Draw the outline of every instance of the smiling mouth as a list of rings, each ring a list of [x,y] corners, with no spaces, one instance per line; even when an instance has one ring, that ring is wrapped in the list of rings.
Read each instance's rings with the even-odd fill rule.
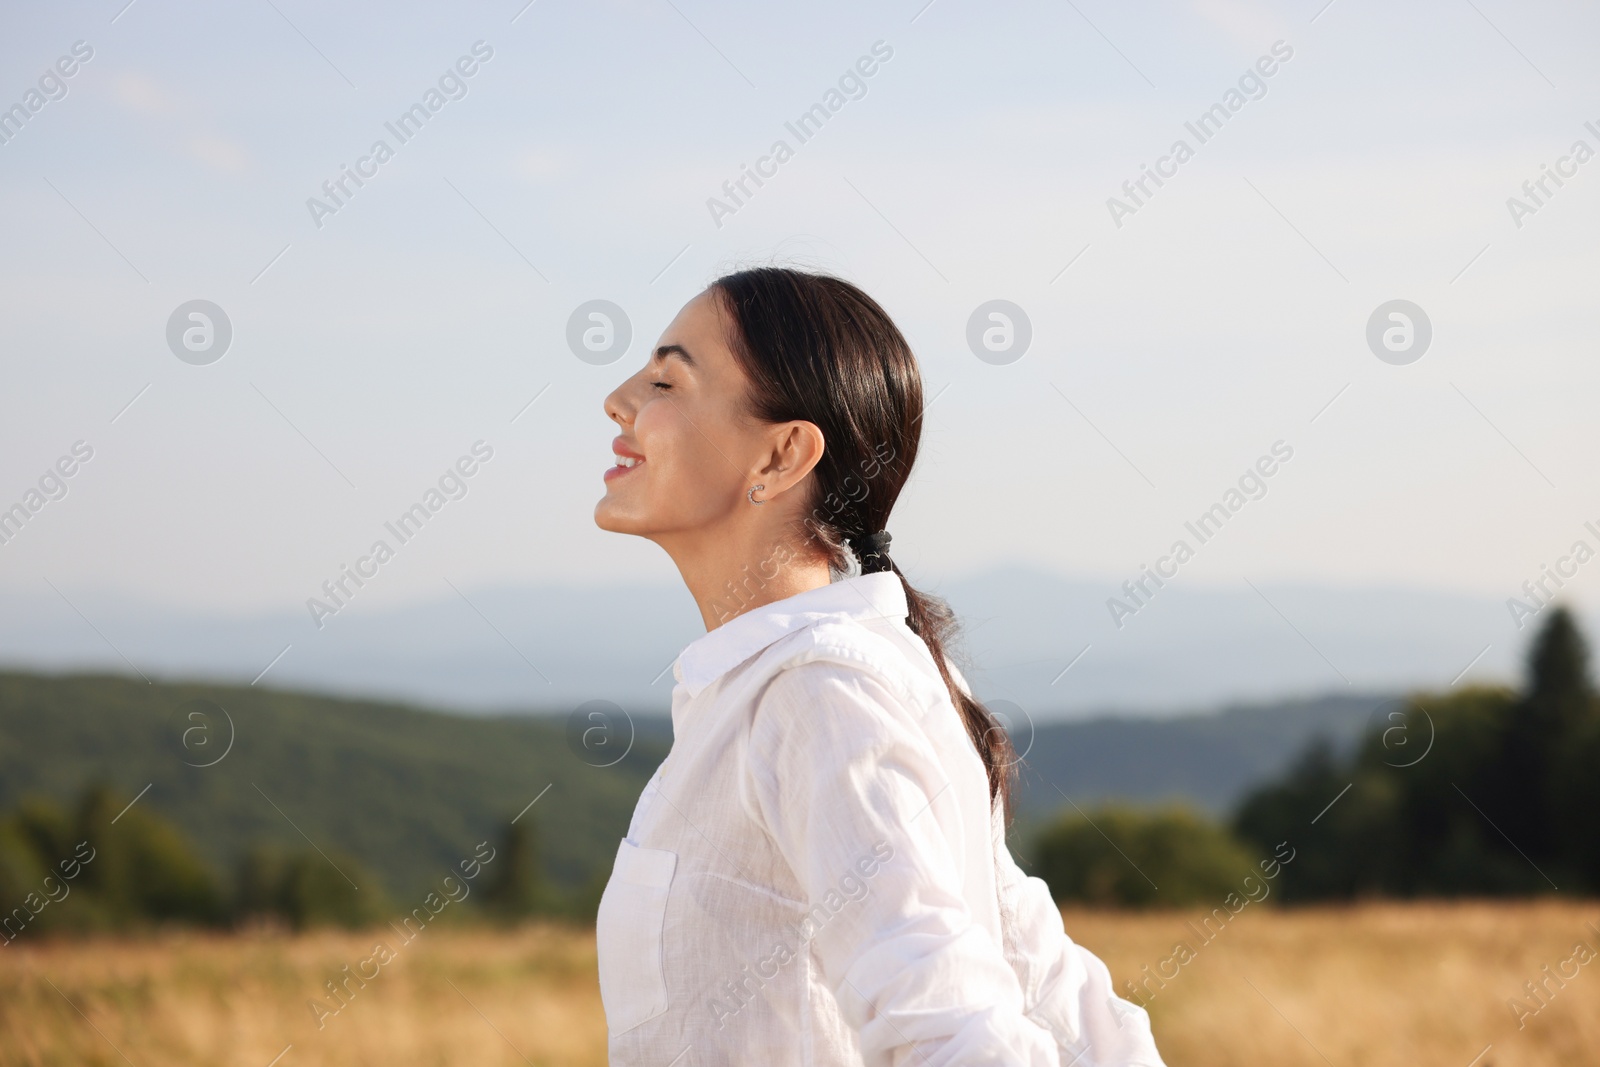
[[[637,457],[614,454],[614,464],[605,470],[604,479],[609,482],[643,466],[645,461],[641,458]]]

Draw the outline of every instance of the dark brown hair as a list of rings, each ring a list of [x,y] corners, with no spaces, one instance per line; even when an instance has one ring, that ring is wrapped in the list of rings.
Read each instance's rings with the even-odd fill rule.
[[[953,638],[957,621],[945,601],[914,589],[887,553],[877,552],[869,536],[886,528],[890,512],[907,479],[917,453],[924,405],[920,369],[907,341],[881,306],[856,286],[834,277],[766,266],[728,274],[709,286],[734,324],[729,344],[751,384],[751,413],[766,422],[810,421],[822,431],[826,450],[814,470],[816,489],[805,524],[807,536],[839,571],[848,569],[843,545],[848,544],[866,574],[889,569],[901,579],[908,605],[907,626],[925,642],[987,772],[991,801],[999,802],[1009,818],[1012,758],[1010,741],[991,711],[957,687],[946,662],[945,643]]]

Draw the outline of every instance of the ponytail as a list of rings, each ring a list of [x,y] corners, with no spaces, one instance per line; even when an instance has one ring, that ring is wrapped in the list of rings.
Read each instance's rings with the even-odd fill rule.
[[[862,563],[863,573],[888,569],[900,579],[908,607],[906,624],[926,645],[969,737],[984,765],[988,780],[991,803],[1001,806],[1008,826],[1012,815],[1012,793],[1015,776],[1015,751],[1008,735],[993,713],[958,683],[949,668],[945,646],[952,642],[960,627],[955,615],[945,599],[918,591],[885,553],[868,553],[876,558]]]
[[[739,271],[717,280],[710,287],[732,320],[727,341],[750,382],[748,402],[752,415],[769,423],[807,420],[821,429],[826,447],[814,470],[814,505],[804,522],[803,536],[837,571],[849,571],[848,554],[854,554],[862,573],[894,572],[904,588],[908,611],[905,623],[925,644],[987,774],[991,801],[1010,819],[1014,753],[1008,737],[994,715],[958,683],[947,662],[946,644],[952,641],[958,624],[946,601],[915,590],[888,556],[887,519],[914,463],[920,437],[923,399],[921,372],[907,342],[884,309],[858,287],[830,276],[772,267]]]

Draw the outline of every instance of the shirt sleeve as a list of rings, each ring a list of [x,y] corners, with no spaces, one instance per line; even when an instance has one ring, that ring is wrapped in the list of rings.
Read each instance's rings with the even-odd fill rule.
[[[1055,1034],[1061,1064],[1076,1067],[1165,1067],[1153,1040],[1148,1013],[1141,1007],[1117,996],[1106,964],[1067,935],[1061,914],[1043,880],[1023,874],[1004,843],[1004,822],[997,814],[994,827],[997,879],[1005,931],[1005,954],[1022,986],[1025,1014]]]
[[[809,912],[801,924],[846,1023],[858,1033],[865,1064],[877,1067],[994,1064],[1059,1067],[1058,1045],[1048,1029],[1024,1015],[1022,988],[999,943],[971,916],[963,893],[969,849],[954,796],[939,799],[944,791],[956,789],[912,706],[884,676],[864,665],[817,659],[777,672],[758,703],[749,741],[750,803],[803,888]]]

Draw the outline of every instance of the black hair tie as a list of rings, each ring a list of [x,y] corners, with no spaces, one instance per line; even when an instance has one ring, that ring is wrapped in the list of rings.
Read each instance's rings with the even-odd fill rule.
[[[850,540],[855,549],[863,574],[890,570],[888,552],[892,539],[887,530],[881,530],[872,534],[860,535]]]

